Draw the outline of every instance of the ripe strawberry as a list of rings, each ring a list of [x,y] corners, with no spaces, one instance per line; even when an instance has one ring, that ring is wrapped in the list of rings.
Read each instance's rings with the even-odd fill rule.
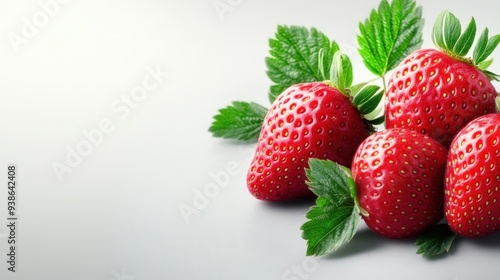
[[[471,47],[475,36],[475,24],[473,19],[461,37],[457,36],[453,39],[449,36],[450,30],[456,32],[456,25],[461,26],[458,21],[450,12],[444,12],[437,20],[433,35],[434,42],[440,50],[428,49],[417,50],[411,54],[397,66],[388,82],[388,87],[385,97],[386,128],[406,128],[426,134],[437,140],[448,147],[455,134],[469,122],[479,116],[497,111],[495,104],[496,91],[490,80],[498,77],[485,69],[492,61],[484,61],[498,44],[498,40],[493,38],[489,40],[487,29],[481,36],[475,48],[472,59],[464,57]],[[448,26],[448,22],[454,22]]]
[[[428,136],[406,129],[388,129],[374,134],[367,138],[358,149],[352,163],[352,175],[355,182],[360,207],[368,213],[362,216],[369,228],[385,237],[394,238],[403,238],[419,234],[440,220],[443,216],[443,181],[447,152],[441,144]]]
[[[451,144],[446,171],[445,184],[445,214],[451,229],[459,235],[467,237],[481,237],[500,230],[500,165],[498,159],[500,155],[500,114],[489,114],[473,120],[462,130],[458,134]]]
[[[369,131],[360,112],[342,92],[326,83],[320,82],[312,82],[292,86],[283,92],[274,102],[265,118],[257,145],[257,149],[247,176],[248,189],[258,199],[273,201],[291,199],[314,196],[305,183],[306,176],[304,169],[307,165],[310,157],[330,160],[345,165],[350,163],[359,144],[369,135]]]

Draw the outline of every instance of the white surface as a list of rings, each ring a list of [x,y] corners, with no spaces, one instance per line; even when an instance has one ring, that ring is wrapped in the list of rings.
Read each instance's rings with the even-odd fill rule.
[[[277,24],[314,26],[335,40],[346,50],[354,51],[359,23],[379,1],[275,1],[214,0],[196,1],[65,1],[42,26],[31,32],[17,48],[10,42],[13,33],[21,36],[26,23],[45,11],[40,4],[49,0],[29,1],[1,0],[0,5],[0,85],[0,184],[6,186],[6,165],[16,163],[19,169],[18,273],[8,273],[6,261],[0,262],[0,279],[146,280],[163,279],[434,279],[438,280],[495,279],[499,273],[500,241],[498,234],[481,240],[466,240],[455,243],[451,254],[445,258],[430,261],[416,255],[413,240],[395,241],[381,238],[362,227],[351,243],[328,257],[305,258],[306,245],[299,229],[312,202],[296,204],[269,204],[255,200],[246,190],[245,175],[254,147],[212,138],[207,131],[214,114],[233,100],[254,101],[268,106],[267,93],[270,82],[265,73],[264,59],[268,52],[268,39],[273,37]],[[498,15],[499,5],[489,1],[462,2],[425,0],[417,2],[423,6],[426,21],[424,46],[431,46],[430,29],[437,14],[448,8],[465,23],[474,15],[480,28],[490,26],[491,34],[500,33]],[[84,131],[95,132],[103,121],[108,123],[103,134],[79,162],[73,157],[71,172],[63,173],[61,182],[52,168],[55,161],[65,165],[71,149],[85,148]],[[225,185],[187,223],[178,207],[192,206],[198,192],[217,182],[213,174],[228,180]],[[0,187],[0,260],[7,259],[6,188]],[[142,85],[144,78],[152,86],[127,116],[122,98],[130,97],[135,87]],[[354,52],[355,81],[373,78],[364,69],[358,56]],[[232,4],[233,8],[220,15],[214,10],[214,3]],[[148,81],[148,68],[170,76]],[[497,64],[491,69],[500,72]]]

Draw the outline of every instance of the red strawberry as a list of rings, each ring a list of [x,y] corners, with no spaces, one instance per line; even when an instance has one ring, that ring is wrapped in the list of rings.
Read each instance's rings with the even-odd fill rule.
[[[458,134],[451,144],[446,171],[445,188],[445,214],[451,229],[459,235],[467,237],[481,237],[500,230],[500,164],[499,160],[500,152],[500,114],[490,114],[476,119],[471,122],[462,130]]]
[[[258,199],[274,201],[308,197],[314,196],[305,183],[306,176],[304,169],[307,165],[310,157],[331,160],[344,165],[350,164],[357,147],[369,134],[362,115],[346,96],[339,90],[323,82],[311,82],[292,86],[286,90],[275,100],[266,116],[257,145],[257,149],[247,176],[248,190]]]
[[[374,134],[367,138],[358,149],[352,163],[352,175],[356,184],[359,206],[368,213],[362,216],[367,225],[376,232],[386,237],[393,238],[403,238],[419,234],[443,218],[443,180],[446,161],[447,151],[440,143],[425,135],[405,129],[388,129]]]
[[[484,61],[491,53],[499,42],[488,42],[487,32],[480,37],[475,49],[473,58],[464,58],[471,47],[475,34],[475,24],[471,23],[461,36],[451,40],[452,36],[446,35],[449,30],[447,23],[459,21],[450,12],[444,12],[437,21],[438,28],[434,27],[433,40],[440,50],[424,49],[416,51],[408,56],[394,71],[388,82],[385,105],[386,128],[406,128],[426,134],[448,147],[456,133],[470,121],[482,115],[496,112],[495,99],[497,93],[490,80],[498,77],[485,69],[489,64]],[[486,44],[492,45],[486,48]]]

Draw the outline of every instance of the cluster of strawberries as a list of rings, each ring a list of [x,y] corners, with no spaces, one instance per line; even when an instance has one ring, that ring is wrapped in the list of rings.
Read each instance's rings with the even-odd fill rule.
[[[500,117],[496,104],[497,92],[491,81],[497,76],[485,69],[491,62],[486,60],[500,40],[497,35],[489,39],[487,29],[477,42],[472,58],[465,58],[474,41],[473,20],[463,35],[450,39],[446,32],[435,28],[433,38],[438,49],[420,49],[410,54],[395,68],[384,92],[385,126],[380,131],[374,132],[353,100],[363,103],[363,97],[349,95],[349,91],[339,89],[326,82],[301,83],[288,88],[274,101],[264,120],[254,157],[247,176],[248,189],[255,198],[270,201],[288,200],[315,196],[308,187],[306,172],[309,158],[330,160],[351,169],[362,217],[372,230],[390,238],[400,238],[418,235],[444,218],[454,233],[467,237],[482,237],[500,229]],[[445,11],[441,16],[442,21],[453,19],[453,15]]]
[[[307,221],[302,227],[302,237],[308,241],[307,255],[323,255],[353,238],[361,218],[374,231],[390,239],[417,236],[418,254],[436,255],[448,250],[455,236],[482,237],[500,230],[500,116],[498,106],[498,94],[492,82],[500,77],[487,69],[494,59],[489,59],[500,42],[500,35],[489,36],[487,27],[476,39],[476,24],[473,18],[463,30],[458,19],[448,11],[441,12],[432,28],[432,39],[436,48],[422,48],[422,10],[414,0],[382,0],[377,10],[372,10],[369,17],[359,25],[358,51],[367,69],[381,79],[353,85],[353,68],[348,56],[342,53],[336,43],[314,28],[279,26],[275,38],[269,41],[271,56],[266,58],[267,74],[273,83],[268,94],[272,103],[269,109],[254,103],[238,102],[220,111],[209,130],[217,137],[257,141],[256,151],[247,173],[247,188],[255,198],[267,201],[277,201],[316,198],[316,203],[306,215]]]

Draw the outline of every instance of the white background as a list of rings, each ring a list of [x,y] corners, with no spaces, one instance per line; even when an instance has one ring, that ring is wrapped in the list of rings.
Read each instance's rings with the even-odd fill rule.
[[[268,39],[273,37],[278,24],[314,26],[339,43],[354,61],[355,83],[373,78],[364,68],[356,52],[358,25],[378,5],[378,1],[218,0],[173,1],[75,0],[65,2],[1,0],[0,8],[0,185],[0,245],[0,279],[142,280],[175,279],[429,279],[443,280],[495,279],[500,271],[500,239],[498,234],[479,240],[461,240],[456,242],[450,254],[444,258],[429,260],[415,254],[414,240],[387,240],[367,230],[363,223],[353,240],[334,254],[319,258],[305,258],[306,244],[299,229],[312,202],[271,204],[255,200],[246,190],[245,177],[254,145],[212,138],[207,131],[217,110],[230,104],[232,100],[254,101],[269,107],[267,92],[270,85],[264,61],[268,53]],[[466,24],[473,15],[480,29],[489,26],[492,34],[500,33],[499,5],[485,0],[469,2],[420,0],[426,21],[423,46],[431,47],[430,30],[438,12],[448,8]],[[7,272],[7,188],[7,164],[18,165],[18,273]],[[200,193],[214,184],[219,187],[192,216],[183,217],[179,208],[194,207]],[[218,13],[213,4],[228,5],[232,8]],[[136,95],[145,80],[150,89]],[[91,146],[84,133],[95,135]],[[67,166],[58,175],[53,166]],[[157,71],[157,80],[151,79],[151,71]],[[85,153],[78,158],[74,153],[79,149]],[[499,64],[494,64],[492,70],[500,72]]]

